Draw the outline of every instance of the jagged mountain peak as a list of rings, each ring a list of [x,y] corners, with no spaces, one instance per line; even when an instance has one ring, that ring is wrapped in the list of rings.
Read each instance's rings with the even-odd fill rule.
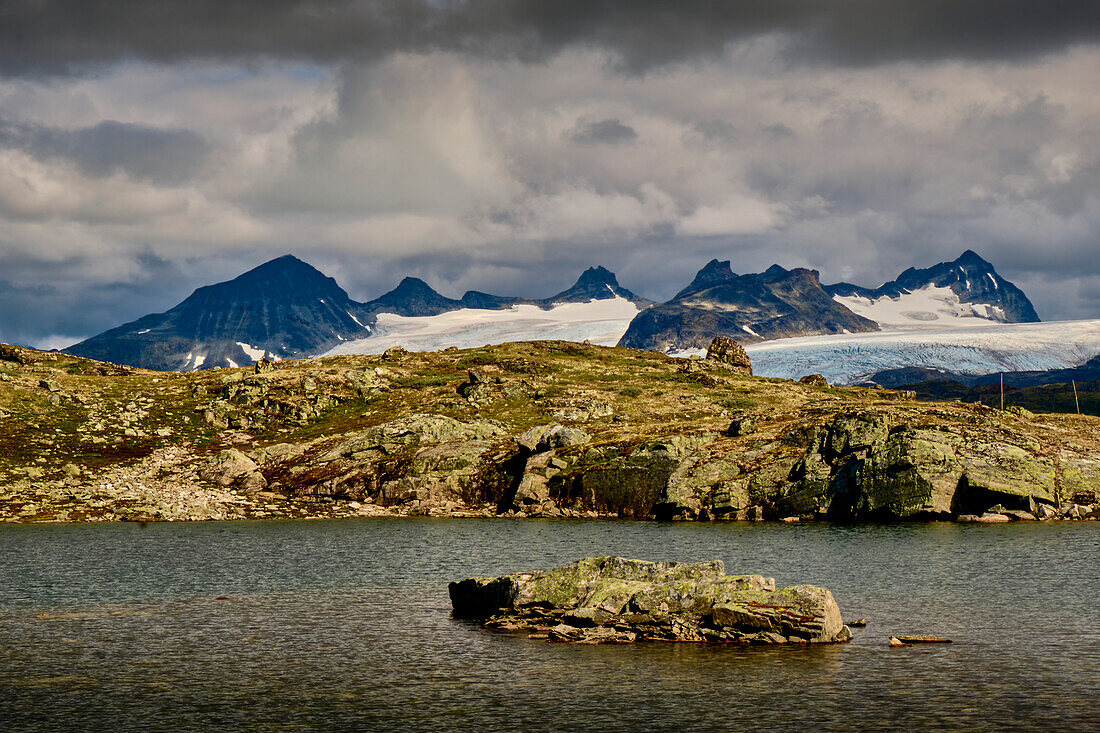
[[[650,303],[635,295],[630,291],[620,286],[614,273],[602,266],[595,266],[587,269],[583,272],[573,286],[541,302],[548,305],[565,302],[583,302],[593,300],[603,300],[615,298],[623,298],[641,305]]]
[[[924,328],[934,325],[992,322],[1035,322],[1040,320],[1031,303],[1020,289],[997,273],[993,265],[972,250],[968,249],[954,260],[942,262],[927,268],[907,268],[895,280],[873,289],[842,283],[825,287],[833,297],[858,313],[885,325]]]
[[[415,293],[437,295],[441,295],[425,281],[419,278],[411,276],[405,276],[399,283],[390,293],[404,293],[411,294]]]
[[[791,271],[788,270],[777,264],[774,264],[765,270],[763,274],[764,278],[771,280],[783,278],[787,276]]]
[[[734,276],[727,264],[714,260],[700,271],[704,283],[687,287],[671,300],[641,312],[630,325],[618,345],[672,352],[706,348],[715,335],[727,336],[737,341],[748,342],[802,335],[877,330],[877,324],[855,314],[832,299],[820,285],[818,272],[801,267],[789,270],[775,264],[762,273]],[[707,276],[718,276],[711,282],[706,282]]]
[[[693,291],[708,287],[712,285],[731,280],[738,276],[732,270],[730,260],[720,261],[714,257],[698,271],[691,283],[674,297],[679,298]]]
[[[966,249],[954,262],[954,264],[961,265],[974,265],[993,269],[993,265],[971,249]]]
[[[579,277],[575,285],[577,286],[594,285],[605,285],[618,286],[617,278],[615,274],[602,266],[588,267]]]
[[[710,282],[731,279],[737,275],[732,270],[730,260],[719,261],[717,258],[713,258],[702,268],[698,272],[693,281],[695,283]]]

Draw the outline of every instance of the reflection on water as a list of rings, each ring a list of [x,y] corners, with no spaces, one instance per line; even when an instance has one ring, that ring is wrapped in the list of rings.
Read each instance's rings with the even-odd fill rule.
[[[1100,642],[1095,603],[1100,594],[1100,526],[1094,523],[975,526],[945,524],[876,526],[705,524],[483,520],[343,520],[196,524],[7,526],[0,529],[0,724],[8,730],[181,730],[225,725],[232,729],[495,730],[685,730],[794,729],[1095,730],[1100,692]],[[580,557],[610,554],[676,560],[723,559],[729,572],[761,572],[783,584],[810,582],[831,587],[846,617],[870,620],[849,645],[806,648],[751,648],[697,645],[567,646],[488,632],[449,617],[448,580],[554,566]],[[954,638],[952,645],[890,649],[885,640],[899,633],[930,633]]]

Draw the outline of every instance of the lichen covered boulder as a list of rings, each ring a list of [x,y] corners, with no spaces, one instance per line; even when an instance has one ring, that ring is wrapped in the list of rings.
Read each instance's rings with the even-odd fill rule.
[[[752,375],[752,362],[744,348],[730,337],[716,336],[709,345],[706,357],[709,360],[721,363],[734,370],[748,375]]]
[[[852,637],[829,590],[804,584],[776,590],[774,580],[760,575],[726,575],[721,561],[695,563],[653,562],[613,557],[587,558],[553,570],[520,573],[492,578],[471,578],[450,583],[449,592],[455,617],[481,619],[486,627],[527,632],[553,640],[589,643],[619,643],[645,640],[662,641],[728,642],[765,644],[843,642]]]

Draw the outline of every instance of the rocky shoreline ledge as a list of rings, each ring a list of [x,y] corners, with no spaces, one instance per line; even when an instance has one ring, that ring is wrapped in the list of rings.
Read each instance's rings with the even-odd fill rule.
[[[533,638],[589,644],[647,641],[686,642],[717,642],[751,644],[797,644],[846,642],[853,638],[830,591],[807,584],[776,589],[774,579],[756,575],[727,576],[720,561],[696,563],[654,562],[614,557],[586,558],[556,569],[452,582],[448,587],[454,617],[480,620],[484,628],[527,633]]]
[[[817,374],[795,381],[756,377],[741,347],[719,340],[705,359],[682,359],[646,351],[547,340],[420,354],[396,348],[376,356],[341,356],[190,373],[155,372],[0,344],[0,522],[153,521],[370,516],[614,517],[665,520],[899,521],[948,520],[985,522],[1057,519],[1091,520],[1100,516],[1100,418],[949,402],[918,402],[898,391],[830,385]]]

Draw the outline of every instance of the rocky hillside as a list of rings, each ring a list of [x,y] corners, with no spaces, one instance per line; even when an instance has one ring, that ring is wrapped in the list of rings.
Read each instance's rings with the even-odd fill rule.
[[[699,520],[772,519],[888,520],[983,516],[996,519],[1094,515],[1100,490],[1100,418],[1072,415],[1038,415],[959,403],[921,403],[893,390],[833,387],[817,377],[798,382],[750,376],[741,352],[727,349],[709,359],[677,359],[654,352],[549,341],[414,354],[395,349],[378,356],[344,356],[187,373],[154,372],[8,346],[0,347],[0,515],[7,521],[182,520],[277,516],[416,515],[596,516]]]

